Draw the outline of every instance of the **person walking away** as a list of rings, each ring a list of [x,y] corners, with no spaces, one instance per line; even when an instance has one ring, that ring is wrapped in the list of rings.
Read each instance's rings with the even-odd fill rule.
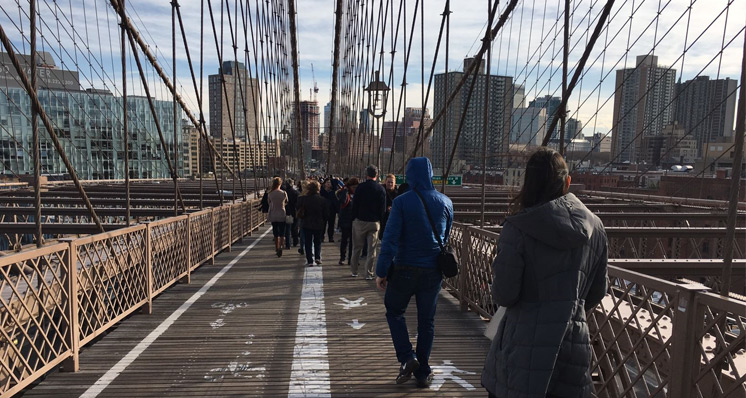
[[[309,181],[299,181],[299,191],[300,189],[299,199],[296,203],[296,217],[298,222],[299,247],[298,251],[300,255],[305,255],[305,235],[303,231],[303,219],[302,214],[304,210],[300,205],[300,197],[308,195],[308,187]]]
[[[269,204],[268,219],[272,226],[277,256],[281,258],[285,239],[286,210],[285,208],[288,201],[288,196],[286,192],[280,189],[282,184],[282,179],[279,177],[275,177],[272,181],[271,191],[267,195]]]
[[[328,201],[330,212],[329,218],[327,220],[326,224],[326,229],[328,237],[328,241],[334,243],[334,238],[335,227],[337,208],[337,201],[331,178],[329,178],[323,183],[323,188],[320,195]]]
[[[353,250],[351,262],[351,275],[355,278],[358,274],[359,263],[363,245],[367,243],[367,255],[364,266],[367,281],[374,278],[374,270],[380,225],[384,215],[386,206],[386,193],[382,185],[377,182],[378,170],[376,166],[370,165],[366,169],[366,181],[360,184],[356,190],[353,202]]]
[[[299,195],[298,191],[293,188],[293,179],[288,179],[283,185],[283,190],[288,194],[288,202],[286,206],[286,217],[285,240],[285,249],[290,249],[291,245],[291,237],[293,246],[298,246],[298,240],[297,225],[298,221],[296,215],[296,210],[297,200]],[[291,224],[286,222],[292,220]]]
[[[339,204],[338,217],[338,225],[341,231],[340,248],[340,256],[339,265],[344,265],[346,259],[348,264],[351,264],[352,246],[352,226],[353,222],[352,215],[352,205],[354,194],[359,182],[355,176],[346,181],[346,187],[337,192],[337,203]]]
[[[320,185],[318,181],[312,181],[308,183],[308,194],[300,197],[298,201],[298,206],[303,209],[302,214],[305,249],[305,253],[307,261],[306,266],[322,265],[321,248],[321,242],[324,231],[324,227],[329,215],[328,201],[319,195]]]
[[[485,361],[481,381],[491,397],[509,398],[554,397],[591,398],[593,387],[590,374],[591,350],[586,314],[602,300],[607,290],[607,238],[602,222],[573,194],[568,192],[571,179],[562,154],[543,146],[531,156],[526,166],[525,181],[519,193],[511,202],[512,214],[505,219],[498,243],[498,253],[493,265],[492,294],[496,303],[506,308]]]
[[[381,229],[379,233],[379,239],[382,239],[383,235],[393,202],[393,201],[398,195],[396,184],[396,178],[394,174],[387,174],[384,182],[384,186],[386,193],[386,210],[382,222]]]
[[[436,233],[444,244],[448,241],[453,220],[453,209],[451,200],[434,189],[432,182],[432,165],[427,157],[410,159],[406,168],[406,174],[411,190],[394,199],[376,268],[376,283],[378,288],[385,291],[384,300],[386,316],[397,358],[401,365],[396,380],[397,385],[406,382],[414,375],[417,387],[428,387],[432,382],[433,376],[429,361],[434,338],[436,308],[442,281],[442,273],[437,267],[437,258],[441,250]],[[405,317],[405,313],[412,296],[416,297],[417,315],[417,345],[414,351],[410,341]]]

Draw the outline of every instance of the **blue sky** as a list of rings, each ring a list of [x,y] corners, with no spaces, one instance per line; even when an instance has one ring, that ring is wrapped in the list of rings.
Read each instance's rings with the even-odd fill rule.
[[[701,74],[739,79],[743,42],[743,29],[746,18],[746,0],[692,0],[691,12],[688,1],[678,0],[617,1],[608,28],[601,36],[591,56],[583,83],[571,97],[570,108],[589,129],[606,132],[610,129],[613,106],[614,70],[633,66],[635,56],[652,52],[663,66],[672,66],[685,81]],[[78,0],[65,4],[43,1],[37,6],[44,19],[40,26],[40,50],[51,51],[59,66],[80,71],[83,88],[94,87],[120,91],[122,78],[117,19],[108,1]],[[527,99],[550,94],[558,95],[561,82],[561,57],[559,53],[562,27],[560,9],[562,0],[521,1],[494,44],[492,60],[492,73],[512,76],[527,87]],[[301,96],[306,100],[312,87],[311,66],[313,62],[319,91],[318,100],[322,107],[330,98],[334,12],[334,0],[297,0],[298,17]],[[167,0],[128,0],[127,7],[129,15],[169,76],[171,72],[171,7]],[[461,0],[452,4],[449,70],[460,70],[463,58],[474,54],[484,33],[487,11],[487,1]],[[573,0],[571,69],[578,60],[604,2],[596,0]],[[28,50],[27,2],[0,0],[0,22],[19,51]],[[425,0],[424,39],[425,79],[429,76],[444,1]],[[195,71],[199,74],[200,1],[181,1],[181,8]],[[420,36],[418,19],[408,74],[407,103],[411,106],[421,103]],[[198,109],[182,43],[177,37],[177,83],[192,112]],[[205,40],[204,89],[206,95],[207,75],[217,73],[217,54],[208,15],[205,10]],[[391,101],[397,101],[403,72],[403,41],[400,34],[394,71],[396,92]],[[155,95],[163,100],[171,97],[149,67],[149,80]],[[143,93],[131,56],[128,92],[135,94]],[[435,72],[443,72],[445,63],[442,49]],[[410,20],[416,0],[407,0],[407,14]],[[229,50],[231,44],[226,21],[224,47]],[[718,53],[724,41],[726,46],[721,57]],[[390,51],[390,39],[386,39],[386,51]],[[220,2],[213,2],[217,14]],[[662,17],[654,19],[660,8]],[[685,46],[691,46],[682,58]],[[255,2],[250,1],[253,14]]]

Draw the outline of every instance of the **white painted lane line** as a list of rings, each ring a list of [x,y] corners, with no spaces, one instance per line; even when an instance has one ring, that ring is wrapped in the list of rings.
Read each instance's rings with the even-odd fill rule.
[[[112,382],[160,336],[185,312],[221,278],[225,274],[265,236],[271,231],[271,228],[266,231],[255,241],[247,247],[215,275],[197,292],[186,301],[147,336],[123,358],[109,370],[81,395],[81,398],[95,398]]]
[[[326,325],[323,285],[323,278],[322,267],[307,267],[305,271],[297,324],[296,336],[288,398],[331,398]]]

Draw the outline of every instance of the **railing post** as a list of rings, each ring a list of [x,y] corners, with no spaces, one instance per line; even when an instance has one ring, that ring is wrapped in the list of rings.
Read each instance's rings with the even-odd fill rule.
[[[459,277],[458,284],[460,308],[462,312],[468,311],[468,303],[466,295],[469,271],[471,265],[469,262],[470,257],[469,253],[470,247],[470,228],[468,225],[464,225],[462,235],[461,262],[461,271]]]
[[[68,252],[64,259],[67,279],[66,284],[68,295],[66,313],[69,323],[66,339],[71,351],[71,356],[63,362],[63,371],[75,372],[79,371],[80,328],[79,328],[78,307],[77,253],[77,247],[72,238],[64,238],[59,241],[68,243]]]
[[[213,265],[215,264],[215,235],[216,237],[215,230],[215,210],[214,208],[210,210],[211,218],[211,228],[210,232],[211,236],[211,249],[210,264]]]
[[[186,220],[187,236],[187,240],[186,244],[187,248],[186,261],[187,266],[186,281],[187,284],[190,284],[191,282],[192,258],[191,260],[192,245],[191,240],[192,240],[191,227],[191,218],[193,217],[189,213]]]
[[[151,234],[152,230],[151,223],[146,223],[145,236],[145,255],[146,263],[147,287],[146,285],[147,293],[147,301],[142,311],[147,314],[152,314],[153,288],[153,277],[152,244]]]
[[[254,227],[254,208],[253,201],[251,201],[249,205],[249,229],[248,236],[252,236],[253,231]]]
[[[698,353],[698,336],[704,324],[704,307],[697,305],[696,299],[697,293],[710,290],[701,284],[694,283],[690,284],[680,284],[677,297],[672,333],[670,381],[671,390],[669,396],[680,398],[691,398],[693,392],[692,381],[700,366],[701,362]]]
[[[233,229],[232,216],[233,208],[232,204],[227,206],[228,212],[228,243],[227,252],[231,252],[232,245],[233,241],[232,237]]]

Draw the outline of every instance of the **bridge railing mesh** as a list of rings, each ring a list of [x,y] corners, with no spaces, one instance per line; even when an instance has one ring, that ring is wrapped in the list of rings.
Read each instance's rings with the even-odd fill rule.
[[[587,317],[592,339],[593,355],[592,372],[596,395],[600,398],[616,398],[668,397],[673,398],[746,397],[746,306],[743,301],[710,293],[708,288],[698,283],[669,281],[611,265],[608,268],[608,289],[604,300]],[[498,233],[483,230],[466,224],[454,223],[451,242],[457,249],[462,265],[460,276],[443,281],[444,285],[461,303],[462,309],[469,309],[489,319],[497,308],[491,298],[492,262],[496,256]],[[626,259],[626,261],[651,261],[646,259]]]
[[[105,333],[118,322],[141,308],[150,313],[153,298],[180,280],[188,282],[190,273],[230,245],[264,224],[265,216],[258,210],[258,200],[232,204],[76,239],[66,239],[60,243],[11,255],[0,257],[0,397],[5,398],[18,393],[48,372],[63,364],[65,369],[76,371],[79,366],[79,348]]]

